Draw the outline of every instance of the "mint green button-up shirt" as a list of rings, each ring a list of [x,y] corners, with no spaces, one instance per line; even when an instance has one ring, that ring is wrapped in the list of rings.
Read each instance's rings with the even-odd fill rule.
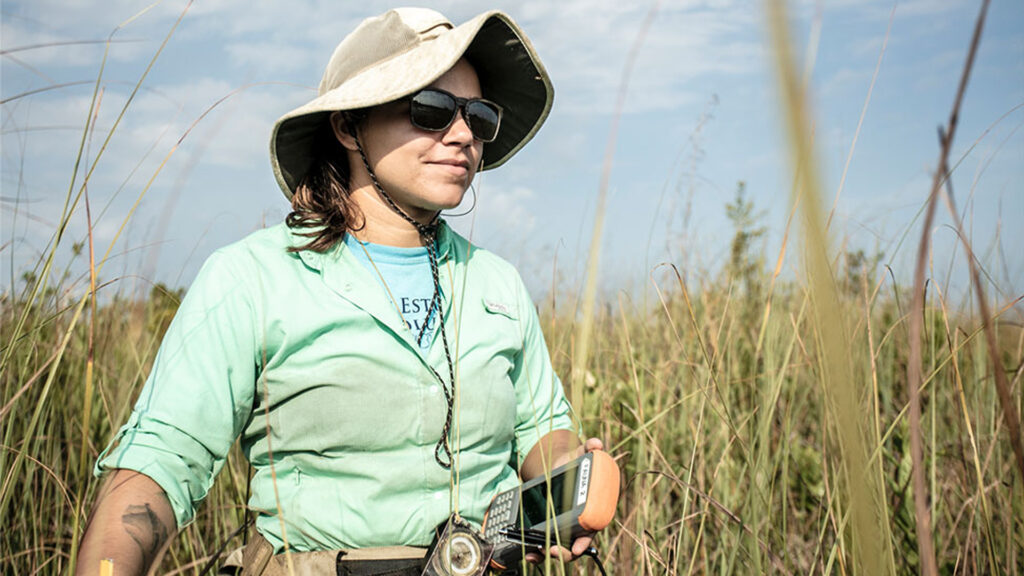
[[[445,420],[447,402],[431,367],[447,379],[447,366],[440,336],[423,352],[371,269],[359,263],[342,242],[326,253],[288,253],[285,248],[305,242],[280,223],[215,252],[203,266],[166,333],[150,375],[130,416],[96,466],[97,475],[114,468],[133,469],[150,477],[165,490],[180,528],[190,523],[237,437],[254,468],[250,506],[259,511],[257,527],[280,551],[285,534],[293,550],[429,544],[433,529],[454,511],[478,525],[492,496],[517,484],[517,468],[538,439],[555,429],[572,429],[570,409],[551,364],[533,305],[515,268],[500,258],[474,246],[442,224],[438,239],[440,280],[444,302],[444,321],[455,366],[456,393],[451,442],[455,458],[451,472],[438,465],[433,454]]]

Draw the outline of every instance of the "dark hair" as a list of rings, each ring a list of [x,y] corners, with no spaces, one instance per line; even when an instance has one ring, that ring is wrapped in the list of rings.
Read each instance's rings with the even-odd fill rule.
[[[349,182],[351,173],[347,157],[347,151],[336,138],[329,118],[320,127],[314,137],[313,158],[309,169],[299,182],[291,200],[292,210],[285,219],[286,225],[293,229],[306,229],[296,234],[310,239],[307,244],[288,247],[289,253],[310,250],[323,253],[333,247],[348,230],[361,230],[365,223],[359,209],[350,199]],[[367,118],[366,110],[343,112],[346,125],[352,129]]]

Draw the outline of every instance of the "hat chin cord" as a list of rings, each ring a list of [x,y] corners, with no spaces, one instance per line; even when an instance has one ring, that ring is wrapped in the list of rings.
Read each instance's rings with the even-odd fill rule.
[[[454,402],[454,376],[453,363],[446,334],[443,315],[437,257],[436,239],[439,226],[438,220],[440,211],[435,214],[429,223],[423,224],[417,221],[404,212],[383,189],[370,165],[357,134],[353,130],[352,135],[363,164],[378,194],[389,206],[394,211],[417,230],[426,249],[433,282],[433,292],[424,323],[416,340],[418,346],[422,342],[430,319],[435,312],[438,314],[438,322],[448,368],[448,384],[431,365],[430,369],[440,383],[446,402],[446,416],[441,436],[435,448],[435,460],[443,469],[452,469],[452,454],[449,441]]]

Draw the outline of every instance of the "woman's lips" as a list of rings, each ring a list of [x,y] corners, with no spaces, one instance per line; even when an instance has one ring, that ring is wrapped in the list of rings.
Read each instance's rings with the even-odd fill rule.
[[[469,162],[462,160],[456,160],[442,160],[430,162],[430,163],[452,174],[463,175],[467,174],[469,170]]]

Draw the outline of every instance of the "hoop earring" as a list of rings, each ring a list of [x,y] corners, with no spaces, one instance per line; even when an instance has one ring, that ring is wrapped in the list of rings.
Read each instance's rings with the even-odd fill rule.
[[[475,185],[471,183],[470,186],[470,190],[472,193],[472,202],[470,207],[465,212],[454,214],[445,213],[445,216],[452,217],[459,217],[467,215],[475,209],[477,202],[477,195]],[[484,163],[483,155],[481,154],[480,162],[477,167],[476,173],[478,176],[483,169]]]
[[[470,214],[474,210],[477,203],[477,195],[475,185],[470,184],[470,190],[472,194],[472,202],[470,207],[465,211],[461,213],[452,214],[450,213],[443,213],[447,217],[459,217],[464,216]]]

